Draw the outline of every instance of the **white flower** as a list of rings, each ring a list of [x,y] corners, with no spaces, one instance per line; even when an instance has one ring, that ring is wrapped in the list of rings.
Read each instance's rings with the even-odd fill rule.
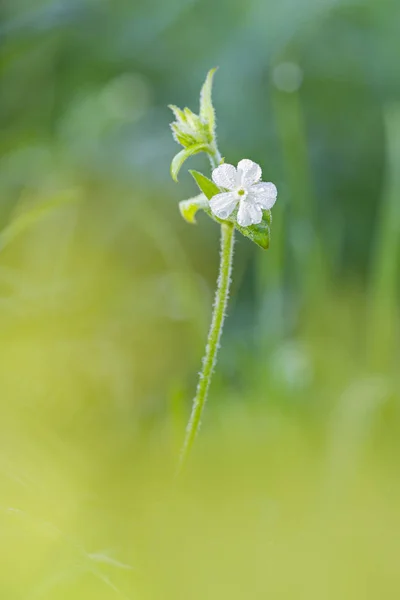
[[[259,165],[248,159],[243,159],[238,163],[237,168],[229,164],[222,164],[212,171],[212,179],[216,185],[229,191],[218,194],[211,198],[210,207],[213,213],[219,218],[223,220],[230,216],[239,203],[237,222],[244,227],[262,222],[262,209],[271,209],[277,199],[277,188],[272,182],[261,182],[262,171]]]

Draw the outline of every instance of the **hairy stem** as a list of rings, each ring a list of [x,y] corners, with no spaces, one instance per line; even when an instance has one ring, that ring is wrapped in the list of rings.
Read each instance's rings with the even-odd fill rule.
[[[228,300],[231,277],[233,257],[234,237],[234,226],[230,223],[223,223],[221,226],[221,244],[220,263],[218,280],[211,325],[207,341],[206,350],[202,365],[197,388],[183,446],[181,451],[178,472],[182,469],[189,455],[201,424],[201,420],[208,393],[213,372],[216,362],[220,339],[222,332],[226,308]]]
[[[224,161],[223,160],[216,143],[214,140],[213,142],[209,147],[209,154],[208,154],[212,170],[213,169],[214,169],[220,164]]]

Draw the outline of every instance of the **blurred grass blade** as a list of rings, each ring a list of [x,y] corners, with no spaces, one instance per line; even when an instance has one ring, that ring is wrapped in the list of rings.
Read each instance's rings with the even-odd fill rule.
[[[272,95],[276,124],[284,161],[284,173],[289,189],[289,195],[290,215],[286,227],[290,233],[286,233],[293,256],[296,270],[294,274],[295,285],[304,292],[304,303],[310,305],[315,302],[320,302],[325,289],[325,282],[328,272],[324,246],[321,241],[320,234],[316,231],[314,215],[316,203],[314,187],[314,180],[310,165],[307,134],[305,117],[299,88],[289,92],[274,85]]]
[[[121,569],[126,570],[131,570],[133,567],[130,565],[121,562],[113,558],[107,551],[102,551],[104,552],[90,553],[88,554],[88,558],[96,563],[105,564]]]
[[[396,338],[396,329],[393,325],[396,321],[396,313],[398,277],[398,268],[400,253],[400,172],[398,167],[400,160],[400,103],[386,108],[385,113],[386,138],[387,142],[387,170],[384,194],[382,199],[379,220],[376,227],[376,237],[371,269],[368,323],[367,358],[370,366],[375,369],[386,368],[394,358]]]

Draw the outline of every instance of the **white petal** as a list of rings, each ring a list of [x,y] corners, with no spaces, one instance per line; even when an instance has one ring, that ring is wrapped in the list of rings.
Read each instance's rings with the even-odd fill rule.
[[[244,227],[248,226],[252,224],[259,224],[262,220],[262,211],[261,207],[247,199],[248,200],[241,200],[237,216],[237,220],[238,224]]]
[[[237,173],[236,169],[233,165],[227,164],[222,164],[213,170],[212,177],[215,184],[219,187],[224,188],[229,190],[233,190],[238,187],[237,182]]]
[[[256,183],[261,179],[262,173],[261,167],[256,163],[248,159],[244,159],[239,162],[237,167],[238,171],[239,181],[240,185],[246,188]]]
[[[277,188],[273,183],[269,182],[263,182],[250,187],[249,194],[255,202],[265,209],[270,209],[275,204],[277,197]]]
[[[233,211],[237,207],[238,199],[236,194],[232,192],[227,192],[218,194],[211,198],[210,203],[210,207],[212,211],[218,218],[222,219],[226,219]]]

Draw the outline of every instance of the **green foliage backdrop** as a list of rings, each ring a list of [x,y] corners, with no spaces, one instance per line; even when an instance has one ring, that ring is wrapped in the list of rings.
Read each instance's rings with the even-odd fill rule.
[[[353,598],[398,598],[400,586],[398,571],[400,384],[399,376],[400,82],[398,67],[399,2],[395,0],[218,0],[3,0],[0,7],[0,508],[0,597],[8,600],[131,599]],[[182,171],[180,187],[170,180],[169,164],[178,147],[170,136],[168,103],[196,107],[199,87],[212,66],[219,66],[214,91],[220,149],[231,164],[247,156],[262,165],[265,178],[278,184],[270,250],[264,252],[243,237],[236,246],[234,282],[218,370],[193,460],[183,481],[171,483],[207,332],[217,268],[218,226],[200,214],[196,227],[183,222],[177,203],[198,193],[191,177]],[[205,157],[190,158],[190,168],[201,169]]]

